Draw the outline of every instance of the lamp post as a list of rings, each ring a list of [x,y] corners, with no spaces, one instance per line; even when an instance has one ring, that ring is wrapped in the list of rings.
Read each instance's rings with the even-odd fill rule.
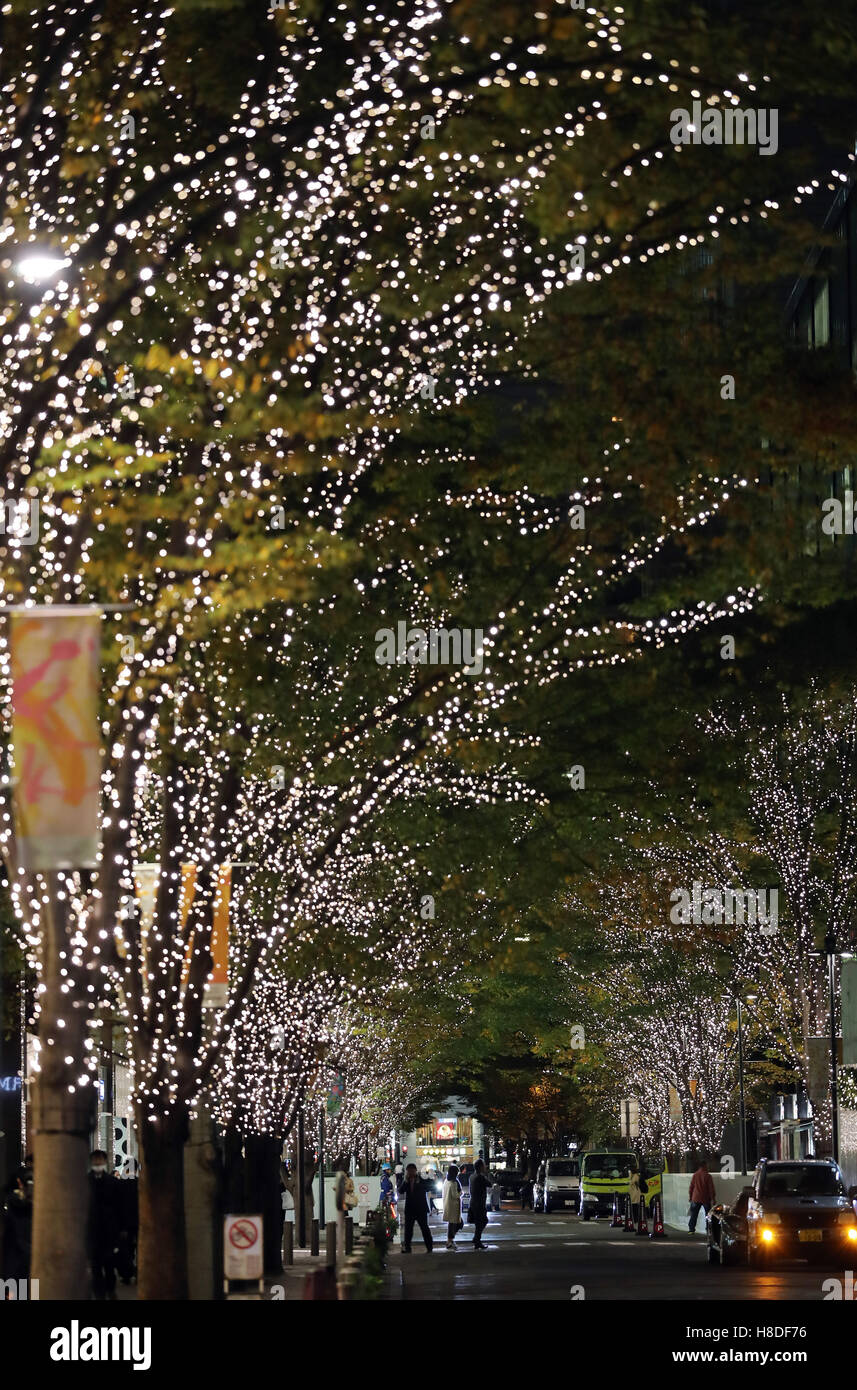
[[[746,1113],[744,1066],[743,1023],[742,1003],[751,1002],[756,998],[756,994],[749,994],[743,997],[737,992],[734,996],[736,1005],[737,1017],[738,1065],[739,1103],[739,1135],[741,1168],[742,1176],[747,1176]]]
[[[298,1246],[303,1250],[306,1246],[306,1222],[305,1205],[306,1195],[304,1141],[304,1119],[303,1102],[301,1102],[298,1112],[297,1139],[298,1150],[297,1161],[297,1178],[300,1197],[300,1202],[298,1208]]]
[[[739,1129],[741,1168],[742,1176],[747,1176],[746,1149],[746,1123],[745,1100],[743,1042],[742,1001],[738,995],[736,1000],[737,1010],[738,1064],[739,1086]]]
[[[824,940],[824,950],[827,956],[829,1003],[830,1070],[831,1126],[832,1155],[835,1162],[839,1163],[838,1071],[838,1062],[835,1005],[835,972],[836,950],[835,936],[832,930],[828,930]]]

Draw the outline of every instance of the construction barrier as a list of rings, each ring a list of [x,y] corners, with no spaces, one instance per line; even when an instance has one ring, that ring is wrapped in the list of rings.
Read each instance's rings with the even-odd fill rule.
[[[654,1198],[653,1223],[650,1239],[659,1238],[667,1238],[667,1234],[664,1228],[663,1215],[663,1201],[660,1193]]]

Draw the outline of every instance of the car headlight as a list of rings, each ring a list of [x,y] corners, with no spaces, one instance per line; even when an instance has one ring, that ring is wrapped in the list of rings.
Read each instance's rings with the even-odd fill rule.
[[[780,1214],[776,1212],[769,1213],[759,1212],[759,1215],[766,1225],[771,1226],[782,1224],[782,1219]]]
[[[837,1217],[837,1224],[848,1226],[857,1227],[857,1219],[853,1213],[849,1211],[841,1211]]]
[[[761,1231],[761,1240],[765,1243],[772,1243],[774,1239],[774,1231],[767,1227],[763,1227]]]

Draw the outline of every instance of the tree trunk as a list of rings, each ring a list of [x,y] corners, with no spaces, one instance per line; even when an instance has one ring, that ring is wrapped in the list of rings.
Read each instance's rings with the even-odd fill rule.
[[[95,1091],[90,1087],[80,1087],[76,1080],[83,1069],[86,1005],[63,968],[72,953],[71,940],[73,926],[65,903],[50,892],[41,951],[41,970],[44,987],[39,1013],[40,1069],[34,1080],[32,1114],[34,1171],[33,1240],[31,1278],[38,1279],[41,1300],[80,1299],[89,1288],[86,1241],[89,1206],[89,1186],[87,1180],[89,1141],[94,1119]],[[54,877],[45,875],[48,886]]]
[[[282,1143],[270,1135],[250,1135],[245,1138],[246,1211],[260,1213],[263,1219],[264,1269],[266,1274],[278,1274],[282,1272],[282,1237],[283,1215],[280,1187],[280,1159]]]
[[[88,1104],[80,1105],[80,1094],[74,1096],[45,1084],[39,1076],[34,1085],[33,1119],[34,1197],[31,1278],[39,1280],[39,1297],[43,1300],[77,1300],[88,1295],[89,1286],[86,1235],[90,1195],[87,1177],[91,1110]]]
[[[217,1245],[222,1228],[220,1205],[221,1167],[212,1138],[212,1120],[208,1111],[201,1107],[196,1117],[191,1123],[189,1139],[184,1150],[185,1207],[189,1297],[198,1301],[210,1301],[220,1297],[220,1287],[217,1277],[218,1254]]]
[[[188,1133],[187,1115],[183,1112],[152,1121],[138,1114],[138,1125],[142,1154],[140,1177],[140,1222],[138,1252],[138,1298],[142,1300],[164,1300],[179,1301],[188,1299],[188,1279],[184,1198],[184,1147]]]

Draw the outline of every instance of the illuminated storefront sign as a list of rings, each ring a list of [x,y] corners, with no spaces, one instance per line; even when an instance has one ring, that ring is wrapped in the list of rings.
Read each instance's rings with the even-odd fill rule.
[[[453,1141],[456,1137],[456,1121],[453,1117],[452,1119],[437,1119],[435,1129],[435,1136],[436,1142],[447,1141]]]

